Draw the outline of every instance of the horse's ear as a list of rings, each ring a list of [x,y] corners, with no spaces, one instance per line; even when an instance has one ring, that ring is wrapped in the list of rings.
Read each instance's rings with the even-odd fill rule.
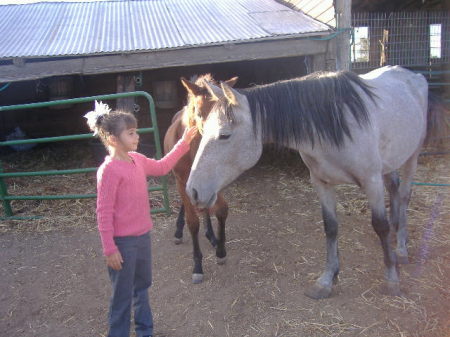
[[[237,101],[235,93],[233,89],[225,82],[221,82],[221,87],[225,96],[230,104],[233,105],[237,105]]]
[[[235,87],[234,86],[238,80],[240,78],[236,76],[237,77],[234,77],[228,80],[224,81],[225,83],[231,87]]]
[[[220,88],[209,82],[205,80],[204,79],[204,83],[205,87],[208,91],[211,96],[213,101],[218,101],[220,97],[224,96]]]
[[[183,77],[180,78],[181,82],[188,92],[189,93],[195,96],[197,96],[201,94],[201,88],[195,84],[187,80]]]

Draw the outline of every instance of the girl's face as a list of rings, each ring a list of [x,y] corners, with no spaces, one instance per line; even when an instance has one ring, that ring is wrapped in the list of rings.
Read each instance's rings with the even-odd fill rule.
[[[139,135],[136,128],[128,128],[130,129],[126,129],[121,132],[118,138],[118,144],[117,144],[121,149],[122,150],[126,152],[132,151],[136,151],[138,146],[139,140]]]

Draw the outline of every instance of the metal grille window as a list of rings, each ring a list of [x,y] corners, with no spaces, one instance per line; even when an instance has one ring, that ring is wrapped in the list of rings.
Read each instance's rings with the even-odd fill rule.
[[[351,58],[352,62],[369,62],[369,48],[370,50],[369,41],[369,31],[368,27],[354,27],[354,40],[352,45],[352,49]]]
[[[448,11],[431,12],[427,11],[417,11],[413,12],[369,13],[353,13],[352,18],[353,31],[351,53],[352,69],[371,69],[386,65],[401,65],[409,67],[419,67],[446,64],[450,63],[450,16]]]
[[[430,27],[430,58],[441,58],[441,28],[442,24],[431,24]]]

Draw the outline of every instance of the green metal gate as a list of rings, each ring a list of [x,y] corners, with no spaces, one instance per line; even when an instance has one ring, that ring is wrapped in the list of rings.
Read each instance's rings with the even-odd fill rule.
[[[95,198],[97,194],[77,194],[55,195],[10,195],[8,192],[8,187],[4,178],[33,176],[39,176],[62,175],[95,172],[98,168],[83,168],[64,170],[54,170],[30,172],[13,172],[3,173],[1,160],[0,163],[0,199],[3,205],[4,213],[0,220],[18,220],[34,218],[36,217],[18,217],[13,215],[13,211],[11,205],[11,200],[46,200],[69,199],[78,199]],[[156,158],[159,159],[162,155],[159,132],[157,122],[153,98],[146,92],[142,91],[130,92],[95,96],[27,104],[8,106],[0,106],[0,112],[14,110],[38,108],[67,104],[77,104],[99,100],[120,99],[118,98],[141,96],[147,99],[150,109],[151,127],[138,129],[138,133],[153,133],[156,150]],[[54,137],[50,137],[34,139],[7,141],[0,142],[0,146],[17,145],[35,143],[44,143],[64,141],[88,139],[93,138],[93,133]],[[162,177],[160,185],[149,187],[149,191],[163,191],[163,208],[152,209],[152,213],[170,212],[167,184],[167,176]]]

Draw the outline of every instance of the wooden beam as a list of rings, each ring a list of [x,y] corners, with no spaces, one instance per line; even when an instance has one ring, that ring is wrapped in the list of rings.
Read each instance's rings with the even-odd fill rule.
[[[324,71],[327,70],[326,67],[326,55],[325,53],[323,54],[312,55],[312,72],[320,71]]]
[[[336,8],[335,9],[337,21],[337,27],[338,31],[342,31],[342,33],[338,35],[336,41],[337,53],[336,66],[337,70],[350,70],[350,31],[348,30],[351,26],[351,0],[336,0],[335,4]]]
[[[116,81],[117,93],[128,92],[136,91],[135,84],[134,75],[129,73],[119,74],[118,73]],[[117,99],[116,105],[116,109],[123,111],[132,112],[134,111],[135,99],[134,97],[128,97],[122,98]]]
[[[0,83],[17,81],[32,80],[54,76],[69,75],[89,75],[111,73],[119,73],[179,66],[187,66],[248,60],[266,59],[319,54],[326,52],[326,41],[303,38],[293,38],[289,39],[264,41],[248,43],[218,45],[185,49],[177,49],[129,54],[102,56],[91,56],[80,58],[65,59],[40,62],[26,62],[20,67],[9,65],[0,66]]]

